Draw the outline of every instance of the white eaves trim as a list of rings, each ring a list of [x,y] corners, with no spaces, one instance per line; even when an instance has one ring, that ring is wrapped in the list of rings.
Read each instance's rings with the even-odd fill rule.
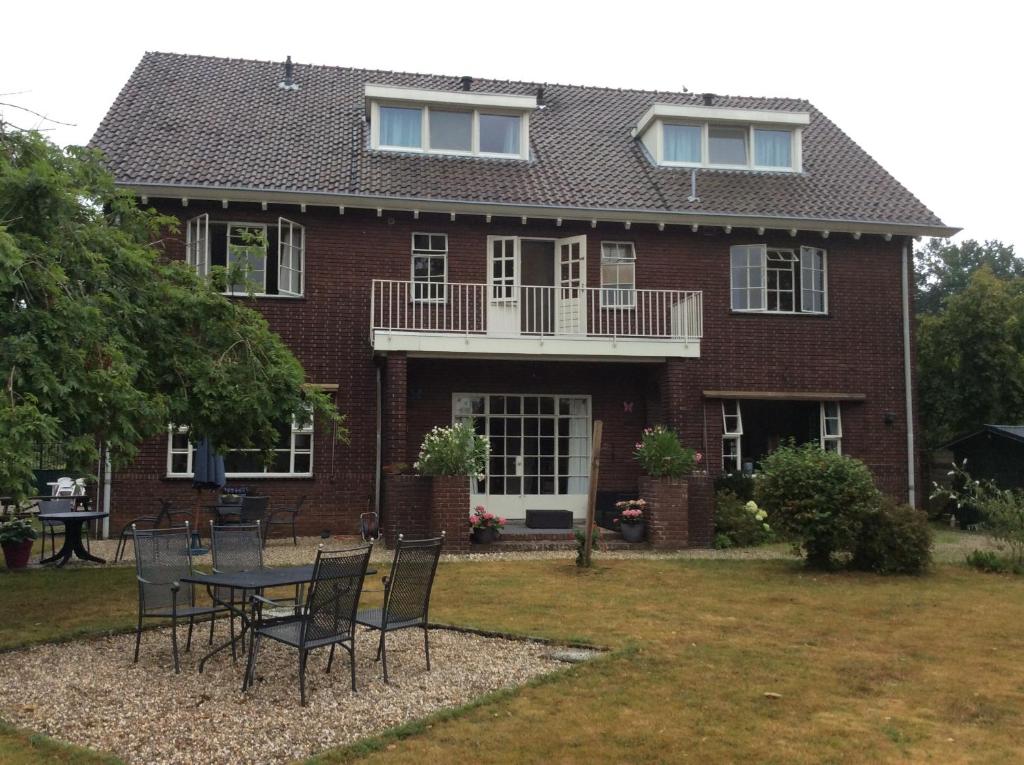
[[[806,112],[777,111],[723,107],[654,103],[641,118],[633,133],[634,137],[643,134],[651,122],[659,118],[707,121],[712,122],[728,122],[761,125],[782,125],[800,127],[810,125],[810,114]]]
[[[641,223],[695,226],[717,226],[809,231],[849,232],[855,234],[872,234],[949,237],[959,232],[961,228],[920,224],[848,219],[759,216],[713,212],[673,211],[650,209],[584,208],[579,207],[433,199],[384,195],[343,194],[305,190],[271,190],[241,187],[219,187],[184,184],[145,184],[117,182],[118,187],[128,189],[140,197],[219,202],[227,197],[230,201],[337,207],[433,213],[512,217],[534,219],[599,221],[620,223],[628,219],[635,225]]]
[[[524,111],[537,109],[537,100],[535,96],[500,94],[466,91],[443,91],[406,87],[366,84],[365,89],[365,98],[370,101],[406,102],[504,109]]]

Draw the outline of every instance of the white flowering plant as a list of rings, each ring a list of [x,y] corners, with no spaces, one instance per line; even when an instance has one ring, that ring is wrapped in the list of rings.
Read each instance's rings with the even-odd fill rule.
[[[731,490],[721,490],[716,495],[715,528],[714,545],[719,548],[744,547],[760,545],[773,541],[775,537],[774,533],[768,521],[768,512],[752,500],[744,502]]]
[[[417,461],[412,465],[419,474],[429,476],[474,476],[482,480],[490,451],[488,440],[483,436],[477,435],[469,425],[461,423],[446,427],[434,427],[423,440]]]

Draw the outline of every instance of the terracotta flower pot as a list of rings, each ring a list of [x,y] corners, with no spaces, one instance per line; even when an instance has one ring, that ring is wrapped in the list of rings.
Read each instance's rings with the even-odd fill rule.
[[[7,568],[12,571],[26,568],[31,555],[33,544],[33,540],[27,539],[20,542],[4,542],[2,545],[3,552]]]

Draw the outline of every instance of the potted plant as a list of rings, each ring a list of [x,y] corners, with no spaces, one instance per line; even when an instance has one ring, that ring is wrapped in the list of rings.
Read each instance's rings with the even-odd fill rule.
[[[619,515],[614,521],[623,537],[628,542],[640,542],[644,539],[645,523],[644,511],[647,504],[642,498],[617,502],[616,507],[619,511]]]
[[[506,523],[506,519],[488,512],[482,505],[478,505],[469,516],[469,523],[471,530],[471,538],[474,544],[490,544],[498,540],[501,532]]]
[[[6,565],[9,570],[17,570],[25,568],[31,555],[33,543],[39,534],[28,519],[11,519],[0,523],[0,543],[2,547]]]
[[[671,547],[685,547],[688,541],[688,479],[693,473],[698,463],[695,450],[683,446],[676,432],[662,425],[645,428],[640,441],[636,443],[634,454],[644,473],[638,478],[638,494],[645,498],[647,506],[644,510],[647,540],[654,548]]]
[[[420,474],[431,478],[430,527],[432,533],[447,532],[446,548],[450,552],[466,551],[470,536],[465,533],[466,513],[470,506],[470,476],[481,481],[487,462],[490,444],[486,438],[475,433],[472,427],[462,422],[448,427],[435,427],[424,438],[414,469]]]

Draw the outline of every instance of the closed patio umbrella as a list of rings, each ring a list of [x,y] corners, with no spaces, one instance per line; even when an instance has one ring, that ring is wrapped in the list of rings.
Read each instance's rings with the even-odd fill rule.
[[[208,438],[204,437],[198,441],[193,461],[193,487],[199,491],[204,490],[219,490],[226,484],[224,457],[213,449]],[[199,533],[199,514],[197,509],[194,515],[196,532],[192,536],[193,540],[192,545],[195,555],[207,552],[201,548],[201,537]]]

